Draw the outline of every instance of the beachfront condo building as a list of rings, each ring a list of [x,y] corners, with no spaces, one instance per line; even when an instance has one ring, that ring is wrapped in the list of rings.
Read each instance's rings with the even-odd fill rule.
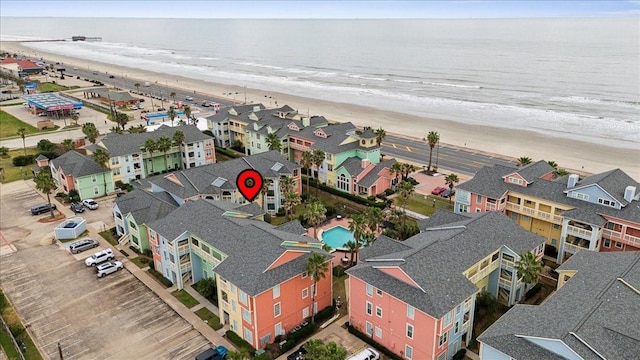
[[[276,227],[258,219],[264,214],[257,204],[240,205],[203,199],[190,201],[176,209],[166,217],[172,220],[161,219],[148,225],[148,240],[153,252],[155,269],[173,282],[179,290],[205,278],[214,278],[217,284],[219,317],[222,323],[254,347],[260,349],[273,342],[278,335],[284,334],[299,325],[314,313],[332,305],[332,271],[330,265],[324,277],[316,284],[305,271],[307,259],[316,252],[326,255],[328,263],[331,256],[322,250],[322,243],[303,234],[305,230],[296,220]]]
[[[187,169],[208,164],[212,164],[216,162],[214,139],[203,133],[194,125],[184,125],[177,127],[162,126],[152,132],[125,134],[109,133],[96,143],[86,146],[87,153],[91,154],[97,149],[102,149],[109,153],[110,159],[108,165],[112,173],[113,182],[119,181],[129,183],[135,180],[143,179],[156,174],[160,174],[179,169]],[[165,151],[156,148],[150,150],[145,148],[145,143],[149,138],[157,143],[160,138],[167,138],[171,140],[171,146]],[[184,140],[182,144],[178,144],[173,141],[174,134],[180,130],[184,135]]]
[[[557,290],[542,305],[517,305],[512,308],[477,338],[480,343],[480,358],[484,360],[537,359],[637,359],[640,352],[640,261],[640,252],[598,253],[580,250],[557,269],[559,276]]]
[[[640,251],[640,199],[639,184],[620,169],[616,169],[582,178],[575,174],[560,178],[554,178],[552,167],[542,160],[523,167],[514,167],[498,165],[484,167],[470,180],[457,186],[454,211],[458,213],[470,213],[490,211],[504,212],[508,217],[527,230],[542,236],[547,240],[546,255],[555,259],[559,265],[570,256],[582,250],[601,251]]]
[[[447,360],[472,340],[476,296],[482,291],[488,292],[505,304],[511,306],[520,300],[525,291],[525,285],[518,279],[515,266],[521,254],[529,251],[542,258],[545,238],[522,229],[503,214],[495,212],[461,215],[437,211],[431,218],[420,223],[422,232],[402,242],[381,236],[371,245],[359,251],[362,262],[349,270],[349,321],[352,326],[402,358],[420,360]]]
[[[224,137],[218,141],[227,141],[225,133],[228,132],[229,144],[241,141],[246,154],[256,154],[271,150],[267,139],[275,134],[281,145],[281,152],[298,165],[302,163],[302,154],[306,151],[322,150],[326,157],[320,165],[313,164],[309,171],[310,175],[328,186],[354,195],[373,196],[382,193],[393,185],[396,180],[391,174],[390,168],[397,161],[393,159],[380,163],[380,147],[377,142],[375,133],[370,130],[359,131],[352,123],[331,124],[324,117],[304,115],[286,105],[275,109],[265,109],[262,105],[244,106],[232,108],[208,118],[208,123],[215,135]]]
[[[103,167],[99,164],[90,156],[84,155],[74,150],[71,150],[57,158],[50,161],[49,166],[51,170],[51,174],[57,186],[57,191],[68,193],[73,190],[77,191],[81,200],[104,196],[114,191],[114,184],[111,171]]]

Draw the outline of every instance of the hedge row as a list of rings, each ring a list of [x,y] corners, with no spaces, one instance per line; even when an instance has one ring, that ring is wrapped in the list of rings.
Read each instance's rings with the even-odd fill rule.
[[[220,147],[215,147],[215,150],[216,152],[232,158],[237,158],[242,156],[237,153]]]
[[[248,342],[243,339],[237,334],[231,330],[227,330],[225,334],[227,338],[239,348],[244,348],[248,350],[251,354],[255,353],[255,348],[252,347]]]
[[[328,186],[324,184],[320,184],[320,189],[331,194],[339,196],[347,199],[362,205],[377,207],[383,209],[387,207],[386,202],[379,202],[351,194]],[[310,185],[317,186],[316,180],[312,178],[310,181]]]
[[[156,269],[150,268],[148,271],[155,277],[163,284],[167,287],[169,287],[173,286],[173,284],[170,280],[166,278],[160,273],[155,270]]]
[[[353,326],[349,325],[348,328],[349,333],[354,335],[367,343],[377,349],[391,359],[396,360],[403,360],[403,358],[392,352],[375,341],[369,336],[357,330]]]

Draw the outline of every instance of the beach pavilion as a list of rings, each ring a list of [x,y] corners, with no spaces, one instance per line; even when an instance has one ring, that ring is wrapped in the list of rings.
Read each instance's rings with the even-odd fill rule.
[[[56,118],[73,115],[76,110],[82,108],[83,104],[82,102],[65,97],[57,93],[40,93],[36,94],[32,94],[23,96],[25,100],[25,107],[27,107],[32,114],[37,115],[45,113],[49,116]]]

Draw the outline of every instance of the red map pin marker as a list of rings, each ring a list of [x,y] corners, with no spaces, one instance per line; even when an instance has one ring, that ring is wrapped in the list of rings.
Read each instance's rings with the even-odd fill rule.
[[[241,194],[251,203],[258,195],[262,189],[263,183],[263,179],[261,174],[257,171],[253,169],[246,169],[241,172],[237,177],[236,182],[238,188]]]

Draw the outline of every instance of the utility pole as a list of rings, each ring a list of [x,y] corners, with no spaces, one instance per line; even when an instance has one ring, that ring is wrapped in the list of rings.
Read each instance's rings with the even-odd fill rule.
[[[58,342],[57,345],[59,355],[60,359],[61,360],[65,359],[63,357],[63,355],[62,349],[60,343],[60,342]]]
[[[439,153],[440,143],[439,138],[438,140],[438,144],[437,142],[438,148],[437,146],[437,151],[436,166],[435,166],[436,168],[436,172],[438,168]]]
[[[247,104],[247,100],[246,89],[246,84],[244,87],[244,104]]]

